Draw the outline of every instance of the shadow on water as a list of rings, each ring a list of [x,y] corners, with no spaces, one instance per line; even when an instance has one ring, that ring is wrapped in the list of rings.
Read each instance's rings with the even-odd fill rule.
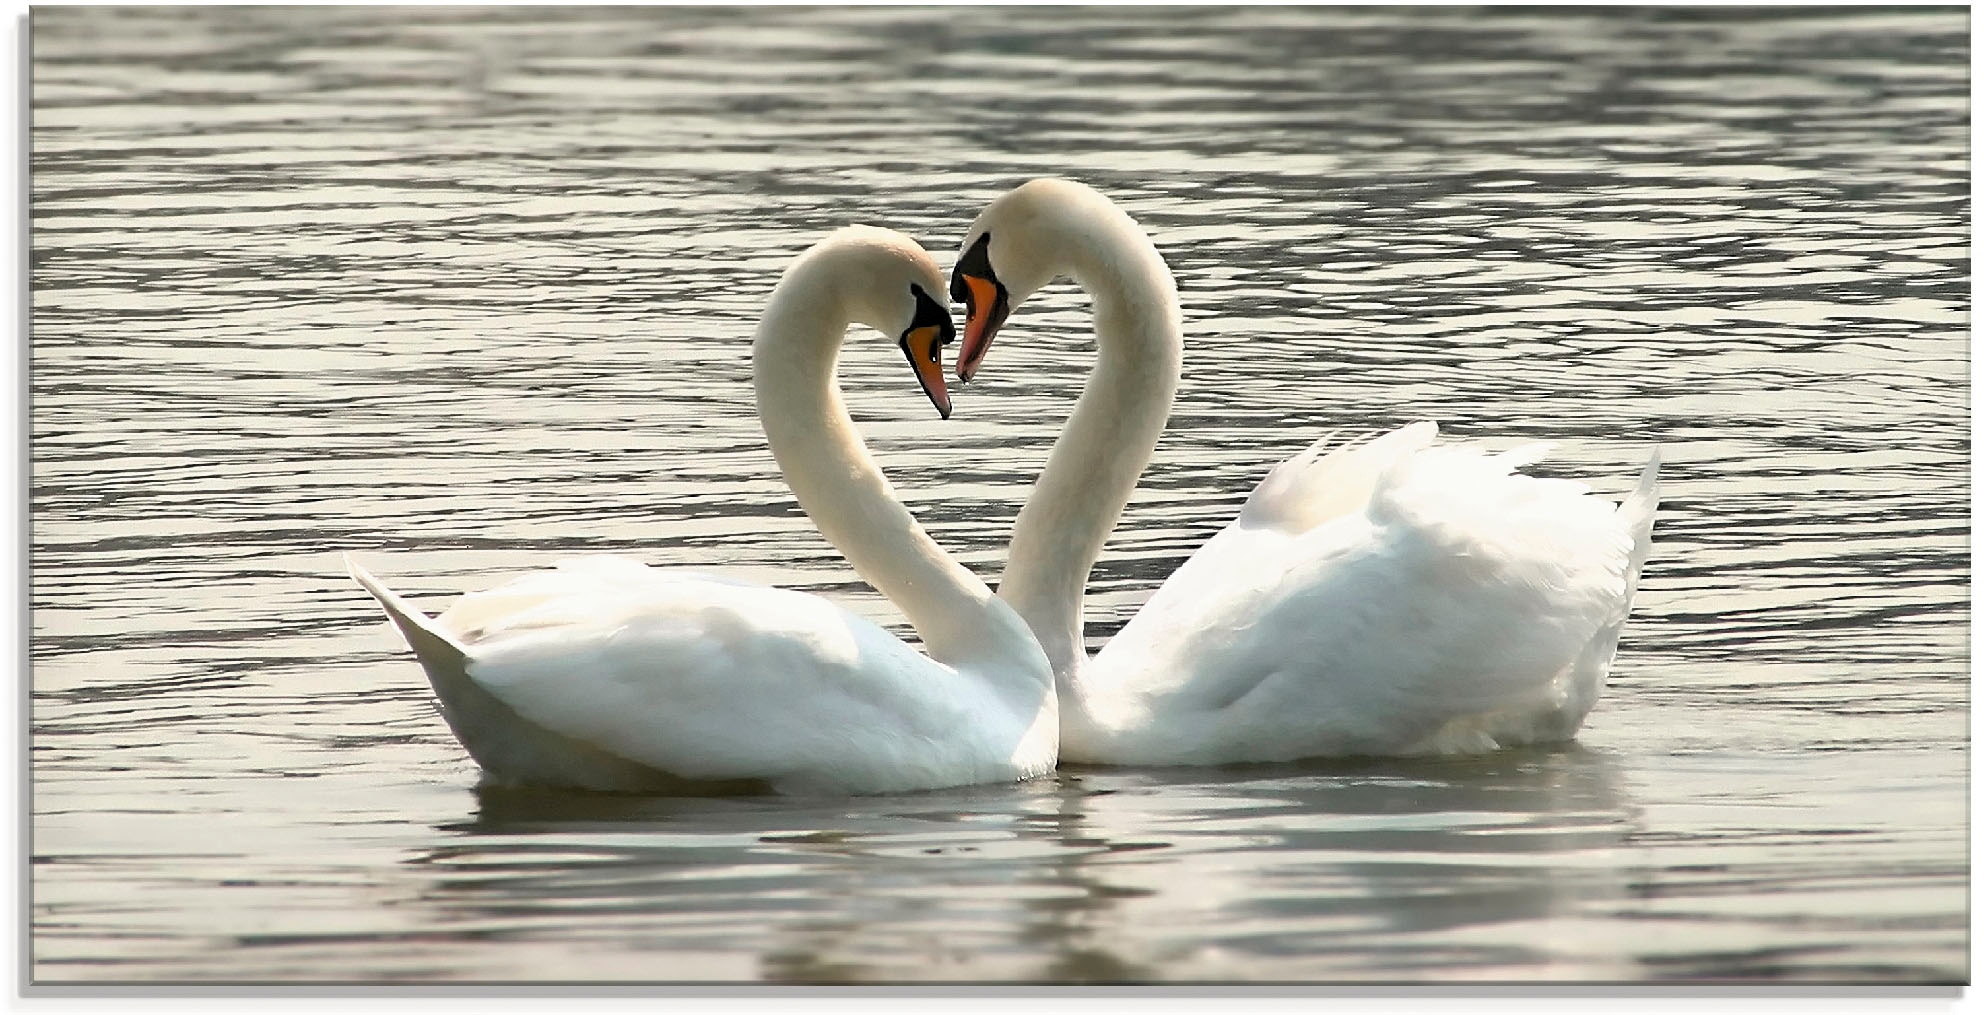
[[[1532,965],[1551,959],[1538,945],[1432,949],[1436,956],[1412,959],[1407,941],[1456,929],[1536,920],[1624,890],[1610,865],[1578,866],[1578,855],[1623,845],[1635,819],[1608,753],[1573,746],[1468,759],[1377,760],[1186,770],[1069,769],[1037,782],[881,798],[648,797],[484,788],[468,820],[437,826],[438,840],[405,860],[422,874],[410,903],[430,910],[423,924],[503,927],[507,933],[570,933],[569,921],[603,919],[656,951],[659,979],[681,978],[662,953],[708,931],[676,924],[686,913],[757,911],[757,932],[714,944],[754,951],[762,978],[784,982],[854,982],[889,979],[1010,980],[1093,983],[1243,977],[1252,963],[1315,950],[1320,975],[1382,979],[1434,961]]]

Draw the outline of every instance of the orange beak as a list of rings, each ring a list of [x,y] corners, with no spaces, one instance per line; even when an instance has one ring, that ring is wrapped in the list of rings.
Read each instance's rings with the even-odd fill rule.
[[[932,325],[912,328],[904,334],[900,344],[923,391],[944,419],[948,419],[952,411],[952,405],[946,387],[941,360],[941,347],[946,338],[943,328]]]
[[[968,383],[975,374],[998,330],[1006,320],[1010,309],[1004,287],[995,280],[965,273],[960,276],[966,288],[967,317],[957,367],[960,380]]]

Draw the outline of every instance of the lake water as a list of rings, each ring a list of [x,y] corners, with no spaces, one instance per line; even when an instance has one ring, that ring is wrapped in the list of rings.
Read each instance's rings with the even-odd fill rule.
[[[40,984],[183,981],[1968,981],[1969,43],[1964,10],[1030,10],[41,8],[32,17],[32,977]],[[749,387],[749,331],[777,272],[827,230],[854,221],[904,228],[947,263],[980,206],[1031,175],[1083,178],[1144,222],[1179,277],[1188,321],[1187,370],[1170,431],[1093,580],[1091,640],[1104,640],[1273,464],[1321,434],[1438,418],[1450,434],[1557,441],[1548,472],[1622,494],[1653,442],[1667,458],[1655,547],[1611,683],[1574,746],[1462,759],[1169,770],[1074,769],[1031,784],[845,800],[633,798],[481,789],[416,666],[338,561],[349,550],[425,606],[577,552],[612,551],[818,591],[900,626],[796,510],[761,439]],[[948,423],[938,421],[886,340],[851,337],[842,382],[873,449],[936,537],[986,578],[1091,360],[1087,302],[1065,282],[1031,301]]]

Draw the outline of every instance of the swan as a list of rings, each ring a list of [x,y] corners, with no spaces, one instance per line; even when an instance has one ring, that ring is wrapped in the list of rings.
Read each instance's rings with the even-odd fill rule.
[[[783,475],[803,509],[862,576],[905,613],[929,653],[921,654],[882,628],[817,596],[607,556],[573,560],[464,597],[431,620],[347,557],[350,574],[377,600],[414,650],[453,732],[493,782],[616,791],[768,789],[788,793],[881,793],[1025,779],[1054,769],[1058,736],[1052,669],[1022,620],[967,569],[944,554],[900,502],[855,430],[833,376],[844,333],[857,322],[895,336],[934,405],[949,417],[940,348],[954,335],[939,267],[912,239],[886,230],[854,226],[832,234],[795,259],[774,288],[752,345],[754,387],[762,426]]]
[[[1093,659],[1082,641],[1083,587],[1164,427],[1181,368],[1181,311],[1169,269],[1141,227],[1103,195],[1072,180],[1032,180],[992,202],[969,228],[952,276],[951,296],[968,307],[956,373],[969,383],[1009,314],[1033,292],[1058,277],[1071,276],[1093,299],[1098,361],[1014,528],[999,593],[1033,628],[1056,671],[1063,762],[1156,765],[1270,762],[1322,756],[1462,753],[1572,737],[1600,693],[1648,551],[1657,490],[1657,447],[1632,493],[1617,507],[1570,481],[1533,478],[1514,471],[1541,458],[1542,444],[1493,453],[1467,445],[1435,445],[1436,424],[1418,422],[1376,438],[1332,448],[1327,437],[1270,471],[1229,523],[1186,561]]]

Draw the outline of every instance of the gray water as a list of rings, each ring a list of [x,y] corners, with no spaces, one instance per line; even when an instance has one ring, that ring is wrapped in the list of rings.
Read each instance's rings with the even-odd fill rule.
[[[1968,25],[1963,10],[947,9],[39,9],[32,18],[32,962],[36,982],[179,981],[1967,981]],[[1273,464],[1321,435],[1437,418],[1452,435],[1556,441],[1546,472],[1622,494],[1655,442],[1667,460],[1654,552],[1610,684],[1575,745],[1462,759],[1169,770],[1068,769],[1035,783],[850,800],[644,798],[488,790],[435,711],[421,673],[338,562],[350,550],[426,607],[576,552],[612,551],[812,590],[902,627],[794,508],[751,410],[747,336],[778,270],[826,231],[856,220],[908,230],[947,264],[976,210],[1007,187],[1042,174],[1075,175],[1110,194],[1148,228],[1179,278],[1188,321],[1187,371],[1169,431],[1092,584],[1090,636],[1099,645]],[[1011,523],[1092,361],[1087,304],[1064,282],[1026,306],[949,422],[938,421],[886,340],[852,337],[841,377],[872,448],[939,541],[991,580]]]

